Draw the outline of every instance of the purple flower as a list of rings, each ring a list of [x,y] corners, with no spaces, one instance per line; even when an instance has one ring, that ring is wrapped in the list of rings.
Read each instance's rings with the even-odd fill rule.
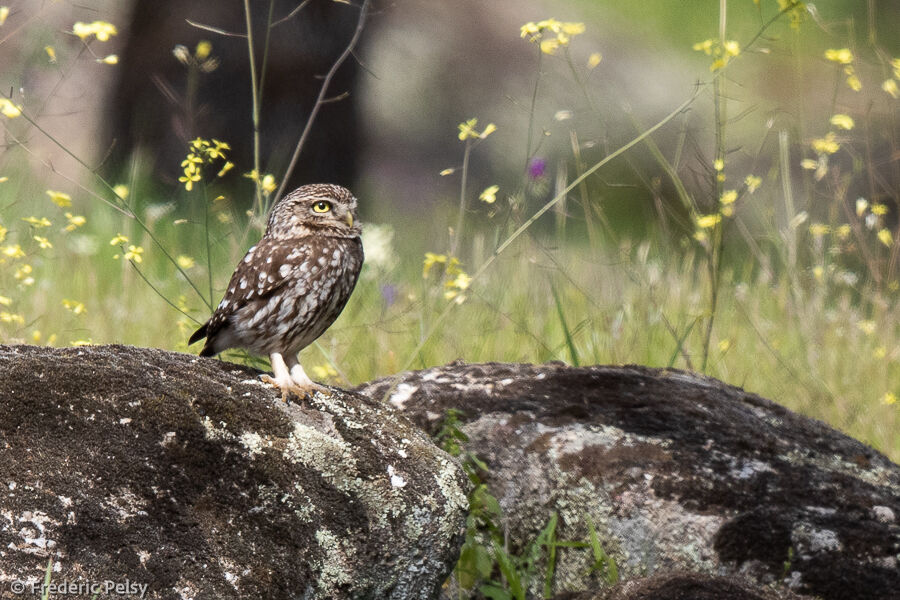
[[[538,157],[535,157],[530,160],[528,168],[528,176],[533,180],[539,179],[545,175],[547,163],[546,159]]]
[[[390,307],[394,303],[396,299],[398,290],[396,285],[390,284],[386,284],[381,286],[381,294],[386,304],[386,307]]]

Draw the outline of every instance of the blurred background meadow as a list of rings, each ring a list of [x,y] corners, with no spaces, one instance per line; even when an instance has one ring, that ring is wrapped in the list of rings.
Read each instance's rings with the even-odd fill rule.
[[[598,0],[436,1],[233,0],[220,3],[0,0],[0,230],[0,342],[57,345],[122,343],[191,352],[185,341],[218,302],[236,263],[261,234],[266,211],[285,188],[324,180],[349,186],[361,201],[367,262],[355,293],[337,323],[300,357],[313,378],[341,385],[451,361],[563,361],[574,365],[635,363],[700,371],[824,421],[900,460],[900,263],[897,198],[900,187],[900,6],[891,0],[737,0],[608,2]],[[238,351],[223,358],[267,366]],[[295,168],[285,173],[302,137]]]

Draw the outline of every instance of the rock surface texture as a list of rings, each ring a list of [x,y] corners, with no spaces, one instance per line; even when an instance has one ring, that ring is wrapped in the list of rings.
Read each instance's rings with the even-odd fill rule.
[[[42,582],[49,559],[52,565],[51,583],[128,582],[148,585],[145,598],[219,599],[236,598],[385,598],[418,600],[434,596],[452,567],[458,551],[466,507],[467,480],[457,464],[393,409],[359,394],[333,389],[301,404],[282,404],[279,393],[257,382],[257,371],[215,360],[160,351],[116,346],[55,349],[0,345],[0,597],[7,598],[14,582]]]
[[[487,463],[486,484],[501,506],[513,552],[532,542],[554,513],[558,513],[557,539],[587,540],[587,518],[596,525],[604,549],[616,559],[623,578],[685,570],[739,578],[762,588],[771,584],[794,593],[830,600],[900,599],[900,468],[875,450],[818,422],[794,413],[770,401],[718,381],[678,371],[631,367],[568,368],[562,365],[454,364],[384,379],[358,388],[373,399],[384,398],[426,430],[434,433],[449,408],[463,411],[461,430],[470,438],[464,448]],[[589,575],[590,550],[564,547],[557,557],[555,593],[598,590],[597,574]],[[654,597],[635,593],[622,598]]]

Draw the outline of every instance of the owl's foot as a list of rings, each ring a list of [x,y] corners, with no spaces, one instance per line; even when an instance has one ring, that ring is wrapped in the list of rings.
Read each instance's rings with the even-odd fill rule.
[[[301,401],[308,397],[311,397],[317,391],[324,391],[324,388],[312,382],[308,385],[300,385],[289,376],[285,379],[263,374],[259,378],[262,382],[273,386],[279,389],[282,394],[282,401],[287,403],[289,395],[293,394]]]
[[[259,376],[262,381],[278,388],[282,391],[282,402],[287,402],[288,395],[292,393],[302,400],[308,396],[311,398],[315,392],[327,393],[326,388],[315,383],[309,378],[295,357],[289,357],[287,364],[280,353],[271,353],[270,358],[275,376],[263,375]]]

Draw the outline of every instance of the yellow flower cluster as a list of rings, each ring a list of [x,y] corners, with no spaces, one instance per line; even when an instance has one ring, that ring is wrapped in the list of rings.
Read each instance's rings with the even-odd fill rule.
[[[692,48],[696,51],[701,51],[714,58],[709,68],[714,72],[725,67],[732,58],[740,55],[740,46],[738,42],[733,40],[726,40],[723,42],[717,39],[708,39],[701,42],[695,43]]]
[[[851,89],[858,92],[862,89],[862,84],[855,72],[853,64],[854,58],[852,51],[846,47],[839,49],[827,49],[824,54],[825,59],[842,66],[844,73],[847,77],[846,82]]]
[[[891,60],[892,73],[893,77],[886,80],[882,83],[881,89],[896,99],[900,98],[900,87],[898,87],[898,81],[900,81],[900,58],[895,58]]]
[[[181,165],[183,169],[183,175],[177,179],[184,184],[187,191],[191,191],[194,184],[202,179],[202,166],[214,163],[217,159],[226,161],[216,176],[221,177],[235,165],[227,160],[226,153],[231,148],[228,144],[215,139],[207,140],[199,138],[191,141],[188,155]]]
[[[423,263],[423,278],[427,279],[432,269],[439,265],[443,266],[444,275],[446,279],[444,283],[444,297],[448,300],[454,300],[460,304],[465,301],[465,297],[463,293],[469,286],[471,282],[471,277],[462,270],[460,261],[455,257],[449,257],[444,254],[437,254],[426,251]]]
[[[479,199],[484,202],[489,204],[493,204],[496,200],[496,195],[499,190],[499,185],[492,185],[487,188],[480,193]]]
[[[71,206],[71,196],[65,193],[52,190],[46,190],[46,193],[53,203],[60,207],[66,207]]]
[[[553,18],[549,18],[538,22],[529,22],[520,27],[520,37],[526,38],[533,43],[539,43],[541,52],[552,55],[561,47],[566,47],[574,36],[579,35],[585,32],[585,24],[578,22],[561,22]],[[593,66],[600,63],[599,57]]]
[[[83,302],[72,300],[67,299],[63,299],[62,304],[65,308],[71,312],[76,315],[80,315],[86,313],[86,308]]]
[[[77,22],[73,25],[73,33],[81,39],[85,40],[91,36],[95,36],[98,41],[104,42],[109,40],[111,36],[117,35],[117,28],[111,23],[103,21],[95,21],[91,23]]]
[[[243,175],[254,181],[265,194],[269,195],[277,189],[277,183],[273,175],[269,174],[264,174],[261,176],[255,169]]]
[[[21,107],[15,104],[9,99],[4,97],[0,97],[0,114],[2,114],[8,118],[13,118],[18,117],[21,113]]]
[[[458,125],[459,134],[458,135],[459,140],[463,141],[467,139],[484,139],[493,133],[497,128],[495,124],[489,123],[480,133],[476,129],[478,118],[472,118]]]

